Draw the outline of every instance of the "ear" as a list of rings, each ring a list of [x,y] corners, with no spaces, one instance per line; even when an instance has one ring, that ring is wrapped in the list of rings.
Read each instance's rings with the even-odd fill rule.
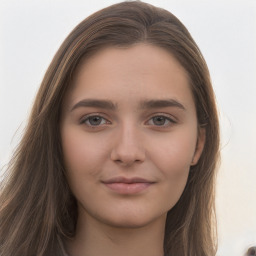
[[[199,128],[198,136],[197,141],[195,152],[192,160],[191,165],[192,166],[196,165],[198,161],[199,160],[203,150],[205,143],[206,137],[206,133],[205,128]]]

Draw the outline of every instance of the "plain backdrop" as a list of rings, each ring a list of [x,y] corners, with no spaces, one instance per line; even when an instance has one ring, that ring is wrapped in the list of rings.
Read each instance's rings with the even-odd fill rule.
[[[181,20],[191,33],[202,52],[208,64],[210,71],[220,114],[222,142],[222,162],[219,172],[217,188],[217,212],[219,232],[219,248],[218,255],[223,256],[229,255],[236,256],[244,255],[246,248],[256,244],[256,99],[256,1],[242,0],[238,1],[230,0],[208,1],[210,0],[194,1],[173,0],[168,1],[148,0],[147,2],[169,10]],[[3,171],[22,134],[35,94],[46,70],[54,54],[69,32],[81,21],[90,14],[101,8],[119,2],[108,0],[71,0],[0,0],[0,167]]]

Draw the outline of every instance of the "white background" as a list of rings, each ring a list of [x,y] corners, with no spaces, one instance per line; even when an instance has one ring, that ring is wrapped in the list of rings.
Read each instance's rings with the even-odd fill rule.
[[[256,245],[256,99],[256,1],[252,0],[228,1],[211,1],[207,0],[195,1],[169,0],[171,1],[149,0],[147,2],[167,9],[177,16],[190,31],[205,57],[210,70],[218,104],[221,122],[222,142],[222,162],[219,172],[217,191],[217,209],[219,233],[219,248],[218,255],[223,256],[229,255],[236,256],[242,255],[249,246]],[[33,99],[45,72],[54,54],[69,32],[84,18],[95,11],[118,1],[104,0],[83,1],[73,0],[0,0],[0,168],[3,170],[22,133]]]

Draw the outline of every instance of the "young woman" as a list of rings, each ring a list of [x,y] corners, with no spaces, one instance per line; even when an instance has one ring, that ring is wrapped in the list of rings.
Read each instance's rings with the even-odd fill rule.
[[[1,194],[0,227],[0,255],[11,256],[42,256],[46,255],[93,256],[105,255],[154,256],[213,256],[216,252],[214,196],[216,169],[219,153],[219,129],[214,96],[206,63],[196,44],[183,24],[173,15],[167,11],[142,2],[132,1],[114,5],[97,12],[80,23],[65,40],[56,54],[46,73],[36,98],[24,136],[9,166],[9,176],[3,183]]]

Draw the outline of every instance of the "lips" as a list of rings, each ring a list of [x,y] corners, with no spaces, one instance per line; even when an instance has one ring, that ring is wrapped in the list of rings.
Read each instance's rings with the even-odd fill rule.
[[[129,178],[121,177],[116,177],[103,181],[103,183],[107,188],[116,193],[123,194],[135,194],[140,193],[144,191],[156,182],[153,182],[146,179],[138,177]]]

